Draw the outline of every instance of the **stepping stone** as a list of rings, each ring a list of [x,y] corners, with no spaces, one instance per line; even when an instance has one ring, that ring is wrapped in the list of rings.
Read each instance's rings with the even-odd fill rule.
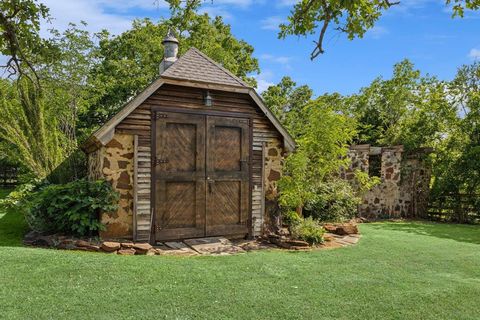
[[[181,242],[166,242],[162,245],[158,246],[156,246],[157,252],[161,255],[177,255],[188,256],[195,255],[199,254],[197,252],[193,250],[185,244]]]
[[[358,237],[347,236],[342,239],[341,240],[349,244],[354,244],[358,243],[359,239],[359,237]]]
[[[175,249],[182,249],[189,248],[185,243],[181,242],[166,242],[164,243],[168,248]]]
[[[245,251],[241,247],[235,246],[227,239],[222,237],[207,237],[209,238],[189,239],[183,241],[197,252],[201,254],[227,254],[243,252]]]
[[[266,241],[248,240],[237,240],[233,242],[233,245],[237,246],[241,248],[246,251],[257,250],[268,249],[277,248],[277,246],[276,246],[271,243]]]

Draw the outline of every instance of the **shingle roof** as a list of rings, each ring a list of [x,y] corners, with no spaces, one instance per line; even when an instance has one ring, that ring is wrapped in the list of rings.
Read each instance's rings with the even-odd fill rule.
[[[195,48],[191,48],[171,66],[161,74],[161,77],[166,77],[184,80],[199,81],[203,82],[234,86],[249,87],[247,84],[207,56]]]

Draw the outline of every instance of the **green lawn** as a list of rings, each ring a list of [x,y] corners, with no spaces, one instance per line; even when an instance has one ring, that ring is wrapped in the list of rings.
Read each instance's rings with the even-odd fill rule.
[[[0,319],[7,319],[278,319],[480,319],[480,227],[426,223],[385,223],[365,224],[360,227],[363,237],[357,246],[313,252],[255,252],[242,255],[213,257],[151,257],[143,256],[127,257],[102,254],[26,248],[19,246],[24,225],[19,217],[11,212],[0,218]]]

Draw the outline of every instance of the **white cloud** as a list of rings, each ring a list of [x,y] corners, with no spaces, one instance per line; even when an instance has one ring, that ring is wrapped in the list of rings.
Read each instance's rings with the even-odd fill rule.
[[[292,6],[299,2],[301,0],[282,0],[278,1],[278,6]]]
[[[223,18],[223,20],[233,20],[233,16],[232,15],[229,11],[222,7],[214,6],[206,6],[199,9],[198,12],[202,14],[205,13],[212,17],[219,16]]]
[[[274,83],[272,82],[270,82],[264,79],[258,78],[257,81],[257,87],[256,91],[259,93],[261,93],[266,90],[269,89],[267,88],[274,85]]]
[[[471,49],[468,55],[468,57],[474,60],[475,60],[479,59],[480,61],[480,49],[474,48],[472,49]]]
[[[57,0],[44,0],[42,1],[50,10],[50,14],[52,18],[51,23],[44,23],[45,30],[53,27],[62,30],[66,28],[70,22],[77,23],[83,20],[88,23],[88,30],[94,32],[100,31],[102,29],[107,29],[114,34],[118,34],[124,31],[130,27],[132,20],[136,17],[126,14],[129,10],[134,9],[150,10],[159,14],[157,9],[162,9],[166,8],[166,4],[163,0],[158,2],[158,7],[153,1],[145,0],[128,0],[124,1],[106,0],[77,0],[73,1]]]
[[[272,17],[268,17],[265,19],[261,20],[261,28],[265,30],[271,30],[278,31],[279,29],[279,25],[286,22],[285,18],[278,16],[270,16]]]
[[[217,4],[220,5],[230,5],[242,8],[247,8],[251,6],[253,2],[252,0],[215,0],[214,2],[213,0],[213,5]]]
[[[388,29],[384,27],[380,26],[374,26],[370,30],[369,29],[367,34],[373,38],[374,39],[378,39],[389,33]]]
[[[265,70],[259,74],[254,76],[257,81],[257,92],[261,93],[267,89],[274,84],[272,80],[274,75],[272,71],[265,69],[267,70]]]
[[[437,0],[401,0],[399,4],[393,6],[387,11],[390,12],[396,13],[394,12],[405,13],[409,12],[412,10],[423,8],[428,4],[431,3],[439,3],[439,1]]]
[[[261,60],[263,60],[280,64],[287,68],[291,68],[290,67],[289,63],[291,62],[292,58],[287,56],[276,56],[269,54],[262,54],[260,57]]]

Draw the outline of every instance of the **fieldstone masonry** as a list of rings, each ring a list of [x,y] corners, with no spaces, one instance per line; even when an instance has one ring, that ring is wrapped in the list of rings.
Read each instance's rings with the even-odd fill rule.
[[[277,139],[273,139],[266,144],[265,165],[265,182],[265,192],[266,200],[273,200],[277,198],[278,194],[278,182],[281,178],[284,159],[283,154],[283,147],[281,142]]]
[[[423,217],[428,199],[429,186],[431,171],[425,156],[432,150],[426,149],[418,149],[405,155],[403,146],[381,147],[372,147],[369,145],[357,145],[351,147],[348,153],[348,157],[352,160],[350,167],[340,173],[342,178],[354,182],[355,172],[357,170],[371,174],[369,166],[370,157],[377,155],[381,155],[381,168],[380,173],[381,183],[374,187],[373,189],[362,195],[362,201],[358,208],[359,216],[371,219],[398,218],[406,218]]]
[[[278,197],[279,193],[278,186],[278,182],[282,176],[284,161],[284,149],[280,140],[276,139],[271,139],[265,146],[265,166],[264,177],[265,199],[264,226],[264,231],[269,232],[275,232],[280,226],[280,214],[278,202]]]
[[[106,230],[100,233],[101,238],[125,238],[125,235],[129,235],[133,234],[133,184],[134,156],[133,135],[115,134],[113,139],[106,145],[93,153],[89,154],[89,179],[96,179],[103,178],[111,183],[114,189],[120,194],[120,198],[117,211],[110,213],[103,213],[101,217],[101,222],[105,224]]]

